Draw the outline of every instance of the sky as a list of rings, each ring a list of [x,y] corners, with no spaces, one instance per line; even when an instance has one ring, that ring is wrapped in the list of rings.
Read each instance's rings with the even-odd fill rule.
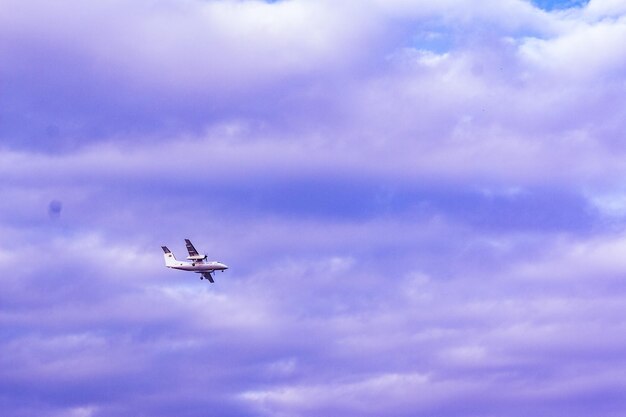
[[[619,0],[561,1],[487,0],[289,0],[266,2],[255,0],[3,0],[0,4],[0,405],[4,417],[206,416],[579,417],[622,417],[626,411],[626,214],[626,4]],[[199,250],[231,267],[211,284],[194,274],[165,268],[160,245],[167,245],[180,259],[185,256],[184,238],[190,238]]]

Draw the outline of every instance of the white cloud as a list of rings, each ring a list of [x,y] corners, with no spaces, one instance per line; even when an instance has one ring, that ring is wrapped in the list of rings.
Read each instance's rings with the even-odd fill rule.
[[[626,237],[621,235],[607,235],[579,241],[566,239],[562,242],[557,244],[544,254],[544,258],[523,264],[515,275],[523,279],[532,279],[547,282],[554,280],[562,280],[566,282],[582,282],[589,284],[596,281],[600,286],[617,279],[621,279],[622,271],[626,270],[626,258],[622,257],[626,250]]]
[[[320,410],[326,409],[324,404],[334,404],[339,409],[346,408],[352,412],[359,410],[367,414],[375,414],[384,410],[388,413],[393,413],[397,408],[401,408],[408,397],[406,393],[411,392],[415,393],[429,389],[429,376],[417,373],[409,374],[383,374],[366,377],[360,380],[345,382],[333,382],[317,385],[288,386],[262,391],[249,391],[241,394],[241,398],[252,403],[271,414],[277,413],[281,415],[313,415]],[[428,401],[425,397],[416,396],[415,402]]]
[[[227,86],[227,91],[238,91],[308,72],[349,66],[371,40],[372,28],[368,15],[356,9],[326,2],[290,1],[271,3],[259,1],[145,1],[126,3],[117,1],[92,3],[87,6],[81,1],[67,0],[51,6],[46,2],[9,2],[3,22],[5,36],[36,42],[46,41],[41,44],[65,54],[61,48],[71,44],[74,54],[80,56],[89,69],[101,77],[124,80],[139,94],[153,88],[171,92],[189,94],[201,91],[219,91]]]
[[[614,17],[623,16],[626,12],[626,5],[623,1],[619,0],[590,0],[588,4],[584,10],[584,15],[596,19],[600,19],[608,17]]]
[[[626,216],[626,193],[620,190],[615,190],[617,191],[607,193],[607,192],[592,193],[588,197],[591,203],[604,215],[610,218],[622,218]]]
[[[552,76],[563,81],[572,79],[581,81],[586,80],[598,83],[604,79],[617,77],[625,69],[626,49],[623,40],[626,36],[626,21],[621,19],[616,21],[603,21],[587,24],[583,23],[576,25],[573,29],[554,38],[546,39],[528,38],[521,46],[520,50],[523,58],[527,59],[535,67],[553,72]]]

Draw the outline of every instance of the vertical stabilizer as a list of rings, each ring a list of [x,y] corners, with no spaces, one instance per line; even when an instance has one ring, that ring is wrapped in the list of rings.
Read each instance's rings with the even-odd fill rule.
[[[164,250],[164,255],[165,265],[168,267],[174,265],[176,261],[176,259],[173,254],[166,246],[162,246],[163,252]]]

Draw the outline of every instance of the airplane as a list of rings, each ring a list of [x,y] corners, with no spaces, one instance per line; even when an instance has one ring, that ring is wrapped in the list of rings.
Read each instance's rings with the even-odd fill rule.
[[[223,271],[229,268],[228,266],[220,262],[214,261],[206,261],[207,255],[200,255],[195,248],[189,239],[185,239],[186,246],[189,254],[186,261],[177,260],[172,252],[165,246],[161,246],[164,252],[165,266],[168,268],[195,272],[201,274],[200,279],[205,279],[214,284],[214,280],[212,274],[216,271]]]

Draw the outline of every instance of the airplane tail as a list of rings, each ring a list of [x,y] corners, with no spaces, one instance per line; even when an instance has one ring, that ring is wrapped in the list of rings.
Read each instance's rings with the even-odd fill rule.
[[[174,265],[176,261],[176,259],[172,252],[165,246],[162,246],[164,253],[165,266],[168,267]]]

